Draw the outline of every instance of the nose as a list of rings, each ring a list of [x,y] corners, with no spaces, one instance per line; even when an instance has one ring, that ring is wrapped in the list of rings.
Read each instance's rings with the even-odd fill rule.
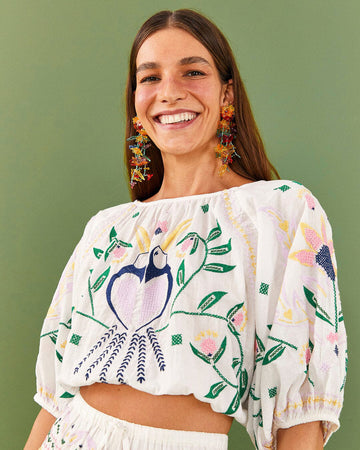
[[[175,103],[180,100],[183,100],[186,96],[186,92],[180,80],[175,77],[171,76],[167,76],[162,78],[159,95],[159,98],[162,103],[167,103],[171,104]]]

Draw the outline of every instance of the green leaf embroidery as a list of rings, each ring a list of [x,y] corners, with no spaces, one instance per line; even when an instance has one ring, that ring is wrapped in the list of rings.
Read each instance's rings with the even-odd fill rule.
[[[231,320],[234,315],[243,307],[244,303],[244,302],[241,303],[236,305],[229,310],[226,317],[227,317],[227,319]]]
[[[217,263],[211,263],[203,266],[203,268],[204,270],[213,272],[222,273],[228,272],[234,269],[237,266],[233,266]]]
[[[248,382],[248,375],[246,369],[245,369],[241,372],[240,381],[240,391],[239,389],[240,394],[240,398],[242,398],[246,390]]]
[[[217,397],[227,385],[224,381],[223,381],[215,383],[211,386],[209,392],[204,396],[207,398],[213,399]]]
[[[100,275],[91,288],[93,291],[94,292],[98,291],[101,287],[105,281],[110,271],[110,265],[107,269]]]
[[[117,244],[122,246],[125,247],[132,247],[132,244],[131,243],[127,243],[121,240],[117,240]]]
[[[232,334],[236,336],[240,336],[240,333],[238,332],[233,324],[234,323],[228,322],[227,327],[228,325],[228,328]]]
[[[315,315],[324,321],[328,323],[332,326],[333,326],[332,322],[326,318],[323,314],[318,311],[316,311]]]
[[[313,292],[308,289],[304,286],[303,285],[304,292],[306,297],[308,301],[316,310],[315,315],[324,321],[328,323],[333,326],[332,322],[330,321],[330,317],[319,305],[315,296]]]
[[[270,363],[281,356],[284,351],[286,347],[281,344],[278,344],[270,349],[266,354],[263,361],[263,365],[266,365]]]
[[[195,347],[190,343],[191,348],[194,354],[204,361],[208,364],[212,363],[211,362],[211,358],[201,352]]]
[[[116,239],[117,233],[114,227],[111,228],[113,229],[111,229],[109,238],[111,242],[115,237]]]
[[[117,241],[115,240],[113,240],[111,244],[109,246],[105,252],[104,260],[106,261],[109,255],[117,245]]]
[[[59,361],[62,363],[63,359],[62,355],[56,350],[56,355]]]
[[[250,397],[254,400],[260,400],[260,397],[256,397],[254,393],[255,388],[253,387],[255,386],[251,386],[249,392]]]
[[[257,345],[258,352],[256,356],[255,362],[257,363],[263,360],[264,356],[263,354],[265,350],[265,347],[259,336],[255,333],[255,337]]]
[[[56,344],[57,338],[57,332],[55,332],[49,335],[49,336],[51,340],[54,344]]]
[[[309,346],[311,353],[313,351],[314,345],[310,339],[309,340]]]
[[[244,303],[243,301],[241,304],[236,305],[229,310],[226,317],[228,319],[228,323],[227,325],[231,333],[236,336],[240,336],[240,334],[236,329],[232,321],[233,316],[243,307]]]
[[[190,255],[194,254],[196,251],[198,247],[199,239],[199,237],[197,236],[195,236],[193,241],[193,245],[191,251],[190,250]]]
[[[233,357],[232,367],[234,370],[236,366],[240,364],[241,361],[240,358],[236,358],[238,357],[234,358]]]
[[[202,312],[208,309],[218,302],[227,292],[223,291],[214,291],[202,299],[197,308],[201,310]]]
[[[211,248],[208,252],[210,254],[218,255],[222,255],[227,253],[231,251],[231,239],[229,239],[229,241],[227,244]]]
[[[216,353],[215,352],[213,359],[215,364],[219,359],[220,359],[224,352],[226,347],[226,336],[225,336],[219,348]]]
[[[257,346],[260,352],[264,352],[265,351],[265,347],[263,343],[257,334],[255,334],[255,335]]]
[[[93,251],[96,258],[99,259],[101,258],[101,255],[105,252],[102,250],[97,248],[93,248]]]
[[[312,292],[304,286],[303,287],[303,288],[306,298],[311,305],[316,309],[317,307],[317,302],[314,293]]]
[[[217,221],[217,227],[213,228],[210,232],[206,240],[206,242],[209,242],[219,237],[222,233],[219,223]]]
[[[184,261],[183,259],[179,267],[176,278],[176,281],[178,285],[179,286],[184,284],[185,274],[185,266]]]
[[[74,395],[66,391],[59,397],[62,398],[73,398],[74,396]]]
[[[237,391],[228,409],[225,413],[227,415],[232,414],[237,411],[238,408],[240,404],[240,395],[239,391]]]

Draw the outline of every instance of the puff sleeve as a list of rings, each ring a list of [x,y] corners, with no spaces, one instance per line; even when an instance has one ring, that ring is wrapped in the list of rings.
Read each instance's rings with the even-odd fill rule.
[[[249,395],[247,430],[257,449],[276,449],[276,436],[278,428],[287,428],[303,423],[322,420],[325,444],[339,425],[339,417],[343,401],[347,362],[346,335],[339,296],[336,265],[331,228],[325,213],[316,198],[305,188],[287,188],[275,191],[271,206],[264,206],[258,210],[259,227],[258,250],[257,289],[255,305],[255,322],[256,326],[255,345],[255,369]]]
[[[41,332],[40,339],[39,351],[36,364],[36,392],[34,399],[39,405],[56,417],[58,417],[65,406],[74,395],[77,389],[59,382],[59,375],[61,371],[64,352],[68,341],[74,337],[71,333],[72,313],[74,309],[74,295],[76,280],[79,270],[79,264],[81,259],[81,255],[91,226],[92,220],[86,225],[84,233],[64,269],[46,316],[44,320]]]

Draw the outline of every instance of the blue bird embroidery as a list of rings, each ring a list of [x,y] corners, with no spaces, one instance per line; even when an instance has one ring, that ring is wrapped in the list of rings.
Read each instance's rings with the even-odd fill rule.
[[[121,349],[128,340],[130,340],[127,351],[116,373],[116,377],[119,383],[124,382],[124,373],[138,348],[137,375],[137,381],[141,383],[145,381],[146,341],[149,341],[160,371],[165,371],[165,361],[162,351],[152,324],[164,313],[172,292],[173,280],[170,267],[167,263],[167,254],[157,245],[151,252],[141,253],[136,257],[134,263],[123,267],[111,277],[106,290],[106,300],[112,312],[125,330],[120,333],[118,324],[113,325],[101,338],[75,370],[77,372],[86,360],[92,358],[92,354],[101,347],[103,351],[87,369],[85,376],[87,380],[91,373],[98,365],[104,361],[100,374],[100,381],[106,382],[108,371],[120,353]]]

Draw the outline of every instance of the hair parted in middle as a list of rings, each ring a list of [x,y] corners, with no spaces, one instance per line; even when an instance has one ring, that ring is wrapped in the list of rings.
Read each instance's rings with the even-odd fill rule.
[[[130,138],[134,133],[132,119],[136,114],[134,99],[134,93],[136,89],[136,60],[139,49],[147,38],[158,31],[168,28],[178,28],[188,32],[208,50],[212,57],[222,82],[233,80],[235,118],[237,134],[233,142],[241,158],[235,158],[230,167],[236,173],[252,181],[269,180],[274,176],[279,178],[278,173],[267,157],[261,137],[252,113],[251,107],[231,48],[223,34],[211,21],[201,14],[193,10],[187,9],[180,9],[175,11],[161,11],[150,17],[142,26],[135,37],[130,54],[129,69],[126,91],[126,139]],[[161,153],[153,142],[146,152],[151,160],[151,171],[153,175],[151,179],[143,183],[137,183],[130,191],[131,199],[145,200],[159,191],[162,182],[164,170]],[[129,161],[132,157],[127,140],[125,140],[125,160],[127,167],[129,180],[131,176],[131,167]]]

